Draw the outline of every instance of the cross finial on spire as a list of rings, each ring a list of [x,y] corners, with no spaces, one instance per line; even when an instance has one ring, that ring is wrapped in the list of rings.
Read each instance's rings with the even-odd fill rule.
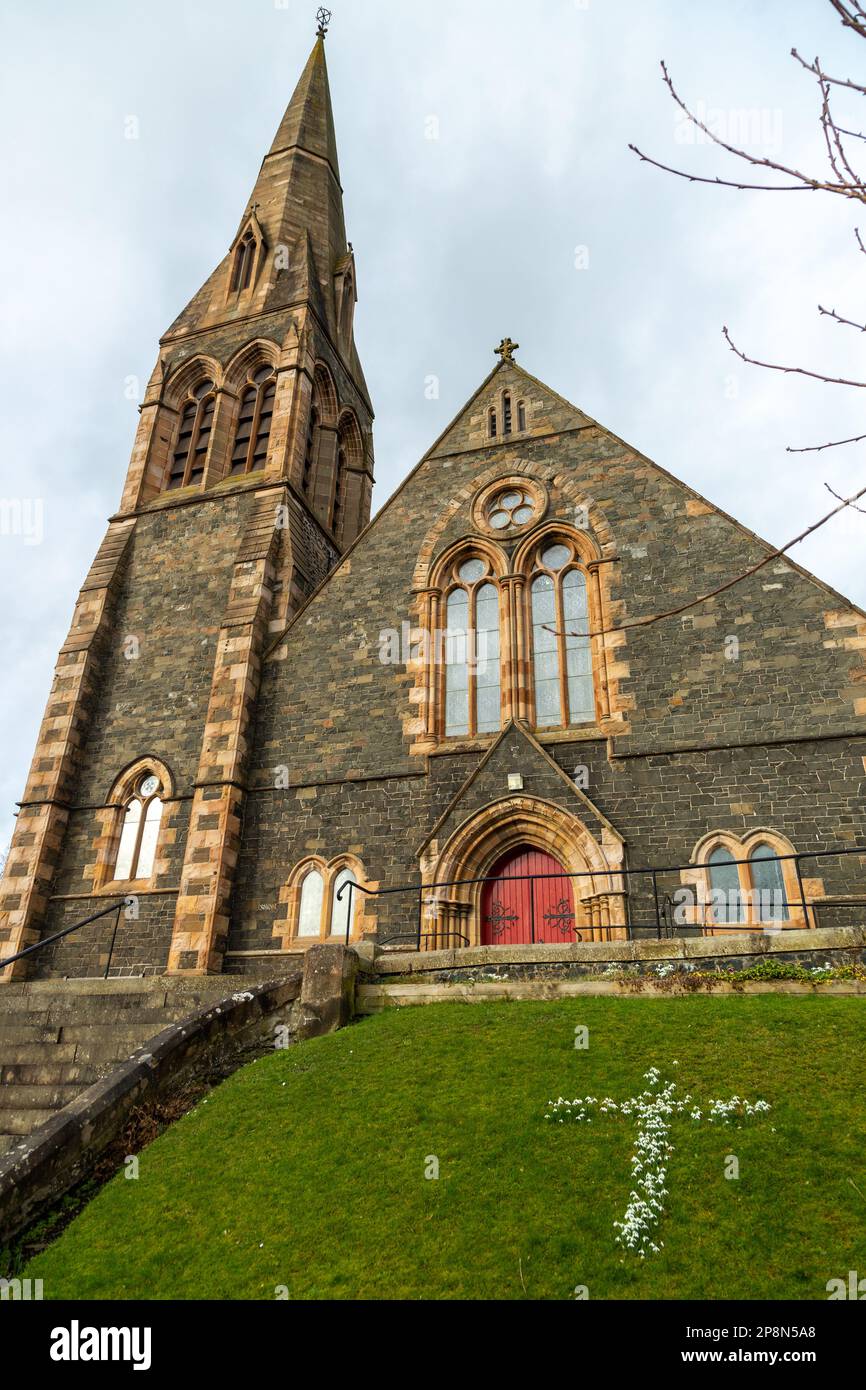
[[[316,17],[318,22],[317,35],[323,38],[327,34],[332,15],[330,11],[323,7],[320,7]]]
[[[499,347],[495,350],[495,354],[500,356],[503,363],[513,361],[513,353],[518,350],[520,345],[514,342],[508,337],[502,340]]]

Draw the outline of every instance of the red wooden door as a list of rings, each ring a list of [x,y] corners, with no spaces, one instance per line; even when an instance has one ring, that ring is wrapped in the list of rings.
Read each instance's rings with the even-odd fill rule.
[[[491,878],[482,886],[481,905],[481,942],[485,945],[511,945],[537,943],[569,943],[580,939],[576,926],[572,883],[557,860],[543,851],[526,847],[511,852],[494,866]],[[552,875],[532,879],[532,875]]]

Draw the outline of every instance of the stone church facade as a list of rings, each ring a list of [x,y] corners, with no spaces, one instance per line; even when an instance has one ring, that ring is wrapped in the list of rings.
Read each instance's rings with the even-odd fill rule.
[[[790,855],[863,844],[866,779],[866,615],[529,374],[504,339],[495,368],[371,523],[374,415],[354,339],[356,264],[346,234],[323,37],[319,38],[270,149],[225,259],[164,336],[144,400],[122,499],[79,595],[56,669],[0,892],[0,957],[6,958],[126,898],[112,962],[119,973],[259,973],[331,936],[449,945],[518,941],[529,880],[532,941],[574,941],[624,936],[654,908],[651,866],[669,870],[663,884],[686,887],[682,919],[693,932],[802,927],[856,900],[856,857],[795,861]],[[106,935],[86,927],[5,969],[0,979],[100,973]]]

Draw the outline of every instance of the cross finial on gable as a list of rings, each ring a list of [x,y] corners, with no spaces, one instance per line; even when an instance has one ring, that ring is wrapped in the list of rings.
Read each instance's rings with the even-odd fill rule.
[[[511,362],[513,359],[513,353],[518,350],[520,345],[512,341],[509,337],[505,337],[502,341],[497,349],[495,349],[495,354],[500,356],[503,362]]]
[[[327,34],[329,25],[332,17],[331,12],[322,6],[317,12],[316,18],[318,22],[317,35],[323,38]]]

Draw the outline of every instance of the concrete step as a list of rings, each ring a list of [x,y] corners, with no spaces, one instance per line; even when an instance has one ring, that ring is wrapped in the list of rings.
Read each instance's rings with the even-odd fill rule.
[[[32,1108],[19,1111],[0,1111],[0,1132],[7,1136],[11,1136],[13,1143],[18,1139],[28,1136],[42,1124],[53,1118],[56,1109],[40,1109]]]
[[[91,1046],[111,1046],[115,1051],[127,1056],[171,1024],[172,1019],[161,1012],[154,1021],[146,1023],[144,1027],[131,1027],[125,1022],[116,1024],[106,1023],[86,1023],[64,1026],[60,1031],[62,1043],[81,1045],[89,1050]]]
[[[13,1046],[28,1043],[56,1043],[59,1039],[60,1028],[46,1025],[34,1026],[27,1024],[5,1024],[2,1020],[4,1015],[0,1014],[0,1048],[8,1044]]]
[[[8,1065],[39,1064],[48,1059],[59,1064],[72,1064],[76,1059],[76,1045],[71,1043],[67,1044],[54,1042],[27,1042],[17,1044],[7,1043],[0,1046],[0,1066]]]
[[[18,1112],[39,1109],[55,1110],[71,1102],[81,1090],[81,1086],[56,1084],[44,1085],[32,1085],[11,1083],[0,1086],[0,1111]]]
[[[78,1064],[62,1064],[49,1055],[44,1061],[33,1063],[8,1064],[4,1059],[0,1057],[0,1084],[3,1088],[16,1085],[53,1087],[58,1085],[67,1086],[74,1084],[80,1089],[90,1085],[100,1077],[100,1069],[89,1062]]]

